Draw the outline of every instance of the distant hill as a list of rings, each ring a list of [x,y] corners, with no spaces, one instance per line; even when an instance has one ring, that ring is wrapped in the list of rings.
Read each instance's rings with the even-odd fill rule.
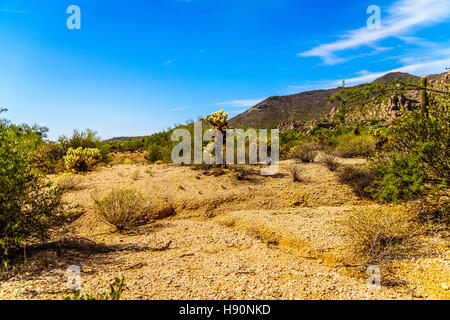
[[[132,136],[128,137],[114,137],[103,141],[111,143],[115,142],[131,140],[143,139],[147,136]]]
[[[321,115],[328,114],[337,104],[333,104],[325,99],[337,93],[341,87],[332,89],[307,91],[296,94],[284,96],[276,96],[270,97],[244,112],[233,118],[230,121],[231,126],[244,128],[248,127],[265,128],[276,128],[279,124],[290,121],[301,122],[307,121]],[[419,77],[406,73],[397,72],[395,73],[389,73],[375,80],[379,82],[390,82],[397,78],[405,81],[411,78],[418,81]]]

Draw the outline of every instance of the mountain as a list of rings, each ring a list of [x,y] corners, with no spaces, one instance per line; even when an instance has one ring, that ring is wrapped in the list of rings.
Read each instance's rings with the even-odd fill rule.
[[[294,122],[304,122],[326,114],[330,113],[333,107],[337,107],[337,103],[333,104],[325,100],[338,92],[341,87],[332,89],[307,91],[296,94],[284,96],[276,96],[270,97],[230,120],[231,127],[242,128],[252,127],[259,128],[275,128],[283,123]],[[418,80],[419,77],[406,73],[395,72],[397,73],[389,73],[375,80],[381,83],[386,82],[390,82],[396,78],[405,81],[409,79]]]

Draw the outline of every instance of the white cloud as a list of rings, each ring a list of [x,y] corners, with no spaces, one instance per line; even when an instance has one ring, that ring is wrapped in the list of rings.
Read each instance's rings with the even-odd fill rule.
[[[321,57],[326,64],[334,64],[341,63],[348,60],[337,56],[334,54],[340,51],[357,48],[361,46],[372,46],[375,42],[386,38],[395,37],[406,40],[410,40],[412,38],[405,38],[405,34],[418,27],[431,25],[445,21],[450,17],[450,0],[398,0],[387,9],[387,14],[382,20],[382,25],[380,29],[376,29],[370,30],[366,27],[354,30],[348,31],[341,39],[331,43],[320,45],[308,51],[298,54],[298,56],[307,57]]]
[[[240,100],[236,100],[225,102],[215,103],[215,105],[222,106],[224,106],[236,108],[247,107],[251,107],[257,104],[265,99],[266,98],[260,98],[258,99],[252,99]]]
[[[185,110],[193,108],[190,106],[183,106],[181,107],[180,107],[168,109],[168,111],[172,111],[172,112]]]
[[[26,14],[26,12],[22,10],[12,9],[0,9],[0,12],[5,13],[11,13],[22,14]]]
[[[404,66],[399,68],[393,69],[387,71],[370,73],[371,72],[365,72],[361,75],[351,78],[345,80],[347,85],[355,85],[363,83],[370,82],[388,73],[393,72],[401,72],[408,73],[419,76],[423,76],[435,73],[440,73],[444,72],[446,67],[450,67],[450,58],[429,62],[425,62]],[[342,83],[342,81],[334,81],[336,86]]]
[[[444,73],[446,68],[450,67],[450,57],[447,58],[433,61],[422,62],[418,62],[393,69],[379,72],[371,72],[364,70],[357,72],[355,77],[353,77],[324,81],[310,82],[304,85],[298,86],[287,86],[293,94],[292,90],[296,90],[296,92],[319,89],[326,89],[335,88],[341,86],[344,79],[347,86],[351,86],[371,82],[378,78],[379,78],[388,73],[395,72],[403,72],[418,76],[424,76],[435,73]]]

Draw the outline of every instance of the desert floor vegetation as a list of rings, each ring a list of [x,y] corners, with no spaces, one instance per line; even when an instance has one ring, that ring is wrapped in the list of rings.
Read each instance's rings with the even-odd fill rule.
[[[83,188],[68,188],[63,201],[83,208],[84,214],[71,224],[71,230],[59,237],[88,240],[89,246],[68,246],[30,249],[24,265],[22,254],[16,256],[12,267],[2,274],[0,297],[87,299],[90,293],[103,292],[112,275],[125,276],[128,290],[121,293],[123,299],[210,298],[287,299],[292,298],[319,299],[366,299],[368,293],[365,282],[367,264],[379,264],[383,273],[382,290],[371,298],[448,298],[448,236],[443,229],[418,229],[416,220],[401,214],[406,209],[401,205],[380,204],[355,194],[350,186],[340,182],[339,173],[331,171],[321,163],[300,163],[290,160],[281,162],[279,174],[270,178],[257,175],[253,167],[194,169],[188,166],[124,164],[100,167],[82,177]],[[83,291],[74,295],[65,289],[65,269],[72,264],[81,265],[83,272]],[[294,182],[289,172],[291,166],[297,166],[308,183]],[[360,160],[338,159],[343,167],[357,165]],[[119,222],[131,212],[137,213],[126,227]],[[129,179],[136,170],[141,170],[142,179]],[[100,218],[106,212],[117,216],[119,220]],[[34,275],[25,277],[25,271]],[[250,178],[236,179],[241,175]],[[92,294],[95,299],[103,296]]]

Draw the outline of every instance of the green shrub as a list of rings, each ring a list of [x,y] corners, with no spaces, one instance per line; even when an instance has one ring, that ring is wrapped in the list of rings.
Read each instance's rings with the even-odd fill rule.
[[[360,135],[345,135],[341,136],[336,147],[335,148],[334,152],[337,156],[345,158],[364,157],[372,156],[375,152],[376,146],[376,142],[374,138],[370,136]]]
[[[111,148],[113,151],[124,152],[132,152],[142,150],[144,149],[144,146],[145,138],[139,138],[137,139],[131,139],[120,141],[113,143],[112,142]]]
[[[157,161],[162,160],[162,147],[155,143],[153,143],[149,145],[148,150],[149,154],[148,155],[148,160],[152,162],[156,162]]]
[[[9,122],[1,119],[0,124],[0,260],[7,266],[7,256],[31,240],[43,240],[47,238],[50,230],[63,226],[68,220],[68,216],[62,209],[61,199],[63,190],[46,182],[43,176],[36,173],[29,161],[29,151],[22,140],[10,129]]]
[[[64,157],[65,167],[68,170],[74,173],[91,171],[94,167],[102,158],[100,151],[97,149],[92,148],[88,148],[84,149],[80,147],[81,148],[74,149],[70,147]]]
[[[59,137],[58,141],[62,148],[65,155],[70,148],[75,149],[81,148],[86,149],[99,149],[101,156],[101,162],[108,162],[110,159],[110,145],[106,142],[102,142],[100,138],[94,130],[87,129],[82,131],[75,130],[70,138],[65,136]]]
[[[375,195],[383,201],[392,201],[397,203],[401,200],[410,200],[421,196],[425,190],[425,185],[424,183],[426,178],[423,172],[419,169],[421,164],[416,156],[398,156],[394,154],[389,158],[389,162],[385,163],[379,162],[373,166],[382,176],[375,182],[377,188]]]
[[[413,111],[396,120],[388,133],[390,153],[380,153],[371,163],[373,168],[382,173],[382,177],[377,180],[378,189],[377,196],[384,201],[395,201],[406,200],[421,197],[425,199],[432,195],[437,201],[441,196],[445,198],[449,196],[448,182],[450,177],[450,94],[434,94],[429,96],[429,104],[426,109],[427,112]]]
[[[68,296],[63,298],[63,300],[120,300],[121,297],[126,287],[124,282],[126,281],[125,277],[120,278],[116,277],[114,281],[109,286],[109,292],[105,292],[95,295],[88,293],[82,296],[80,290],[72,290],[72,296]]]
[[[34,167],[44,173],[55,173],[60,172],[64,170],[64,163],[63,159],[64,153],[63,148],[58,144],[53,142],[49,142],[40,146],[31,154],[30,159]]]
[[[407,111],[403,108],[404,115],[396,119],[386,132],[374,132],[379,153],[370,161],[370,167],[379,173],[376,180],[377,190],[376,195],[383,201],[396,201],[420,198],[424,201],[434,200],[435,206],[443,212],[448,212],[448,205],[441,206],[440,199],[447,200],[450,194],[448,184],[450,173],[450,85],[441,81],[436,81],[427,86],[427,81],[423,78],[420,83],[411,79],[407,81],[395,80],[383,83],[374,82],[363,87],[356,87],[342,90],[329,100],[334,101],[339,101],[341,105],[346,105],[352,109],[359,108],[368,109],[374,106],[384,104],[393,99],[402,96],[408,96],[410,92],[421,92],[420,110]],[[411,104],[418,106],[415,100],[410,100]]]

